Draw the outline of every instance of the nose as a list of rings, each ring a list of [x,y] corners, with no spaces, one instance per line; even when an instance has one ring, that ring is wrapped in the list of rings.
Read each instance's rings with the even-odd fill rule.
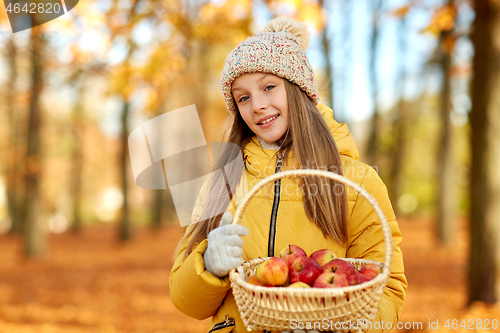
[[[252,96],[252,103],[253,111],[254,113],[258,113],[262,111],[267,109],[269,104],[266,97],[261,94],[256,94]]]

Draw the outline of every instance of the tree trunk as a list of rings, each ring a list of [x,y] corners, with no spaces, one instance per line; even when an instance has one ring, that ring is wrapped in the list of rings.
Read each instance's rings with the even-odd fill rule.
[[[379,162],[379,142],[380,122],[377,103],[378,95],[378,90],[376,70],[377,60],[377,48],[379,32],[378,21],[382,4],[382,0],[375,0],[373,6],[373,13],[371,45],[370,60],[370,79],[373,107],[373,113],[371,125],[371,130],[367,147],[367,154],[366,154],[368,163],[373,166],[378,166]]]
[[[121,135],[121,172],[122,184],[123,202],[122,213],[119,230],[119,239],[122,241],[129,241],[132,237],[132,228],[129,214],[128,197],[128,169],[127,167],[130,163],[128,151],[128,136],[129,132],[128,127],[128,116],[130,108],[130,102],[127,100],[125,100],[123,105],[121,117],[122,132]]]
[[[333,107],[334,103],[333,102],[333,80],[331,59],[330,44],[330,40],[327,35],[328,27],[328,18],[324,25],[322,32],[322,39],[323,53],[325,61],[325,85],[324,89],[325,93],[324,99],[326,100],[326,104],[329,104],[333,110],[335,117],[335,111]],[[324,4],[324,0],[319,0],[319,4],[325,12],[329,12],[328,11]]]
[[[41,111],[39,101],[42,89],[42,59],[44,48],[43,36],[40,28],[31,28],[32,54],[32,91],[29,112],[29,120],[27,136],[26,165],[26,170],[25,183],[26,181],[24,226],[23,235],[24,235],[23,244],[24,255],[27,257],[39,256],[43,254],[45,246],[44,231],[41,230],[39,218],[41,211],[40,202],[39,185],[41,166],[40,136],[41,118]]]
[[[82,148],[83,128],[82,124],[83,104],[83,93],[84,87],[82,84],[78,89],[78,93],[72,115],[73,133],[74,146],[73,147],[71,183],[72,213],[72,221],[71,230],[75,233],[80,233],[82,224],[81,217],[82,187],[83,157]]]
[[[402,54],[397,83],[397,89],[401,90],[400,96],[396,111],[396,118],[394,126],[395,130],[394,133],[395,141],[393,149],[392,157],[390,181],[390,188],[389,192],[393,203],[393,207],[396,215],[400,214],[397,202],[401,194],[404,161],[406,154],[407,131],[410,118],[412,105],[409,103],[405,103],[405,98],[404,94],[406,85],[406,62],[408,47],[407,38],[407,26],[406,17],[402,17],[399,22],[400,26],[398,30],[399,34],[400,53]]]
[[[454,171],[452,149],[452,127],[450,117],[452,107],[451,100],[451,74],[450,72],[452,59],[450,51],[442,47],[441,52],[441,67],[443,75],[443,79],[441,97],[441,124],[440,143],[437,161],[438,162],[437,173],[438,194],[437,201],[437,214],[436,229],[437,239],[444,244],[450,244],[454,238],[453,216],[454,206],[454,202],[453,175]],[[442,32],[440,38],[440,47],[444,43],[449,36],[453,33],[453,30]],[[455,1],[449,0],[448,5],[453,6]]]
[[[155,190],[154,193],[154,197],[153,214],[151,222],[151,225],[152,229],[158,229],[161,227],[162,221],[164,218],[164,209],[163,194],[164,190]]]
[[[119,228],[118,237],[120,241],[129,241],[132,237],[132,227],[129,214],[128,197],[128,169],[127,167],[130,163],[128,147],[128,137],[129,133],[128,126],[128,116],[130,108],[130,102],[133,92],[128,92],[125,90],[120,92],[123,99],[123,102],[121,118],[121,125],[122,129],[121,136],[121,143],[120,162],[122,186],[123,200],[122,215],[119,224]],[[133,38],[129,36],[127,43],[128,45],[128,53],[125,59],[124,64],[127,73],[131,73],[130,66],[130,61],[132,58],[137,47]],[[134,0],[128,16],[128,22],[137,14],[138,5],[139,7],[142,2],[139,0]],[[130,75],[126,78],[130,80]]]
[[[407,132],[411,114],[412,104],[404,102],[403,96],[401,96],[398,105],[398,112],[399,114],[395,123],[395,141],[392,156],[390,183],[390,190],[389,192],[393,203],[393,207],[396,217],[399,213],[399,209],[397,204],[398,200],[401,195],[402,185],[402,181],[404,173],[403,168],[406,155]]]
[[[348,87],[348,83],[350,80],[350,75],[348,67],[352,65],[350,60],[354,57],[352,41],[353,37],[352,28],[354,20],[354,14],[356,10],[354,0],[346,0],[339,2],[340,10],[343,14],[343,22],[341,30],[340,47],[341,51],[339,57],[341,59],[341,66],[334,69],[334,75],[341,80],[333,80],[337,83],[334,87],[337,92],[334,98],[332,108],[335,109],[336,117],[342,121],[348,123],[350,118],[350,112],[352,112],[350,106],[346,105]]]
[[[468,302],[481,301],[488,303],[495,303],[500,301],[500,289],[499,285],[500,273],[500,251],[499,246],[500,224],[500,173],[498,169],[500,162],[500,94],[500,41],[498,37],[500,33],[500,3],[487,0],[476,0],[476,15],[473,25],[472,39],[475,50],[473,62],[472,99],[472,107],[469,115],[471,135],[470,212],[470,251],[468,275],[469,291]]]
[[[175,208],[168,184],[165,190],[154,190],[154,197],[152,209],[152,217],[150,223],[150,227],[154,230],[159,229],[162,225],[163,221],[171,221],[176,213]],[[164,94],[160,96],[161,100],[160,106],[155,113],[156,116],[160,116],[162,113],[162,109],[166,104],[168,110],[168,101],[166,100],[167,94]],[[162,144],[161,142],[156,144]]]
[[[7,198],[10,220],[11,218],[11,226],[10,233],[21,233],[22,229],[22,214],[23,188],[24,183],[23,176],[23,168],[21,164],[21,155],[23,151],[21,147],[21,135],[20,128],[22,128],[21,121],[21,117],[19,111],[16,107],[16,102],[15,98],[16,94],[17,70],[16,62],[17,54],[17,50],[13,35],[9,40],[7,47],[8,49],[8,68],[10,69],[9,82],[6,99],[9,137],[9,144],[6,162],[7,194]]]

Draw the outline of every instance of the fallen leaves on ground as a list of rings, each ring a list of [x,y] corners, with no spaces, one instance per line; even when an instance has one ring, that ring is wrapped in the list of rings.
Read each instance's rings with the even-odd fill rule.
[[[117,241],[117,230],[112,226],[88,228],[79,235],[70,234],[50,235],[46,255],[42,258],[27,261],[22,258],[19,236],[0,235],[0,252],[2,256],[0,263],[0,332],[31,333],[79,333],[88,332],[117,333],[122,332],[155,333],[208,332],[209,320],[200,321],[185,316],[174,307],[169,297],[168,279],[172,263],[172,256],[178,241],[182,236],[182,228],[175,226],[167,226],[154,232],[148,229],[136,230],[135,240],[123,245]],[[467,308],[466,277],[468,242],[466,225],[462,221],[453,243],[449,246],[440,245],[434,238],[432,222],[420,220],[400,220],[400,227],[404,237],[402,247],[409,286],[406,303],[400,321],[405,327],[394,332],[450,332],[459,333],[472,332],[491,333],[499,330],[480,328],[476,325],[470,329],[451,327],[452,320],[456,319],[459,325],[465,319],[468,324],[472,320],[500,319],[500,306],[475,303]],[[438,329],[429,328],[429,324],[438,321]],[[450,319],[450,328],[443,326]]]

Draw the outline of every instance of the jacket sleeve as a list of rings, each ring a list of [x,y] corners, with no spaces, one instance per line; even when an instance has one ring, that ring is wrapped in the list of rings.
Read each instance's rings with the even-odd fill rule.
[[[216,313],[218,308],[222,303],[230,286],[229,278],[227,276],[223,279],[218,278],[206,270],[203,258],[208,242],[206,239],[199,243],[188,256],[185,260],[183,260],[186,248],[190,239],[188,238],[183,243],[176,257],[169,277],[170,297],[175,307],[186,315],[200,320],[208,318]],[[200,195],[195,206],[191,219],[193,222],[198,220],[202,210],[204,201]],[[187,233],[193,226],[193,223],[186,230]]]
[[[387,188],[373,168],[369,166],[360,185],[375,198],[388,220],[394,243],[394,249],[392,267],[388,282],[380,301],[377,314],[372,323],[371,329],[368,325],[367,333],[389,332],[388,324],[395,329],[404,305],[407,287],[407,282],[404,272],[403,258],[400,246],[402,238],[387,192]],[[365,198],[358,194],[350,219],[350,245],[347,252],[347,257],[374,260],[380,262],[385,262],[385,243],[381,224],[378,217],[369,203]],[[373,325],[377,321],[380,325]],[[373,328],[373,326],[380,327],[380,329]]]

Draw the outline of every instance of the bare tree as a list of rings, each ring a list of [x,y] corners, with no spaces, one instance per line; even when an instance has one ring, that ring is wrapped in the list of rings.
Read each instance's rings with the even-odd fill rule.
[[[43,55],[45,43],[41,28],[35,27],[31,29],[31,35],[32,49],[31,53],[32,73],[32,80],[31,97],[29,111],[29,119],[27,137],[26,164],[25,189],[24,219],[23,238],[23,249],[25,256],[30,257],[43,255],[45,244],[44,234],[39,223],[40,210],[40,196],[39,189],[41,166],[41,137],[40,132],[42,115],[39,101],[42,90]]]
[[[340,2],[339,1],[343,17],[343,21],[341,35],[342,36],[340,46],[341,51],[339,56],[342,60],[340,66],[334,66],[334,74],[335,78],[333,79],[335,92],[334,95],[334,99],[332,102],[332,108],[335,109],[337,118],[342,120],[348,122],[350,109],[346,107],[346,92],[348,91],[346,82],[348,82],[350,75],[348,72],[348,66],[351,65],[350,59],[353,57],[352,36],[352,27],[354,20],[355,9],[354,8],[355,4],[353,0],[345,0]]]
[[[497,40],[500,33],[500,3],[487,0],[475,0],[475,7],[476,15],[473,25],[472,40],[475,50],[473,62],[473,74],[471,90],[472,106],[469,116],[471,133],[470,212],[470,251],[468,275],[469,294],[468,299],[469,304],[477,300],[489,303],[495,303],[500,301],[499,289],[500,273],[500,218],[500,173],[498,169],[500,162],[500,100],[498,92],[500,88],[500,45]]]
[[[128,196],[128,166],[130,162],[128,152],[128,138],[129,130],[128,121],[130,109],[130,102],[126,100],[123,101],[121,116],[121,151],[120,158],[121,172],[122,188],[123,198],[122,217],[119,226],[119,239],[122,241],[126,241],[132,239],[132,229],[129,211],[129,206],[127,202]]]
[[[325,60],[325,93],[326,91],[325,99],[329,102],[332,109],[334,104],[333,99],[334,95],[333,88],[333,80],[331,59],[330,42],[328,35],[328,18],[327,18],[322,31],[321,36],[322,40],[323,52]],[[324,12],[328,13],[328,9],[325,6],[324,0],[319,0],[319,3]],[[335,115],[335,110],[333,110],[333,111]]]
[[[441,102],[441,121],[440,142],[437,160],[438,165],[437,172],[438,193],[437,196],[437,211],[436,232],[438,240],[445,244],[449,244],[454,238],[453,218],[454,204],[453,173],[454,171],[452,149],[452,128],[450,116],[452,107],[451,98],[451,65],[452,61],[451,56],[452,49],[446,46],[453,35],[454,31],[453,29],[440,32],[439,48],[440,46],[440,65],[443,77],[442,81]],[[454,0],[448,0],[448,7],[453,8],[454,4]]]
[[[72,123],[73,139],[74,143],[73,148],[71,180],[71,197],[73,202],[72,207],[72,217],[71,230],[75,233],[79,233],[81,230],[82,222],[81,218],[82,190],[83,179],[82,177],[84,160],[82,151],[83,131],[82,119],[83,113],[83,102],[84,86],[81,82],[77,88],[77,94],[72,113]]]
[[[128,149],[129,121],[129,116],[132,96],[134,92],[134,88],[130,88],[130,92],[127,86],[123,86],[116,92],[121,96],[122,102],[120,119],[121,127],[119,164],[121,171],[121,180],[123,199],[123,203],[118,232],[118,237],[120,241],[129,241],[132,237],[132,226],[130,216],[128,201],[128,192],[129,186],[128,181],[129,165],[130,163]],[[133,27],[127,24],[113,33],[113,39],[121,34],[127,36],[127,53],[124,62],[120,65],[123,71],[126,75],[120,79],[128,81],[132,72],[131,60],[138,47],[130,34]],[[131,7],[126,14],[127,20],[124,22],[137,22],[138,8],[142,0],[132,0]],[[115,2],[109,13],[115,14],[115,11],[119,11],[117,2]]]
[[[401,194],[403,172],[403,168],[405,157],[407,139],[408,127],[411,115],[412,107],[412,103],[405,103],[405,90],[407,78],[406,62],[408,47],[408,42],[407,15],[400,17],[398,32],[399,34],[400,61],[399,66],[399,71],[396,83],[397,87],[400,91],[400,97],[395,111],[394,130],[394,142],[391,165],[390,186],[390,193],[392,200],[396,203]],[[398,214],[398,205],[395,203],[394,208],[395,213]]]
[[[380,121],[377,103],[378,95],[377,77],[376,73],[377,57],[377,48],[379,36],[379,21],[380,11],[382,7],[382,0],[372,0],[373,7],[372,10],[373,15],[372,26],[372,35],[370,45],[370,76],[371,92],[373,104],[373,113],[371,125],[371,130],[367,147],[367,160],[372,165],[378,165],[379,161],[379,137]]]
[[[24,191],[23,186],[24,182],[23,177],[23,172],[24,168],[21,164],[21,157],[24,150],[21,145],[22,141],[21,136],[21,128],[23,128],[20,123],[23,119],[20,114],[20,110],[17,108],[16,97],[16,84],[18,75],[17,66],[18,51],[14,39],[13,35],[9,40],[7,46],[7,55],[10,72],[9,77],[10,84],[7,86],[6,107],[8,120],[9,142],[7,150],[8,154],[6,159],[7,197],[9,213],[11,221],[11,233],[20,233],[22,229],[22,205]]]

